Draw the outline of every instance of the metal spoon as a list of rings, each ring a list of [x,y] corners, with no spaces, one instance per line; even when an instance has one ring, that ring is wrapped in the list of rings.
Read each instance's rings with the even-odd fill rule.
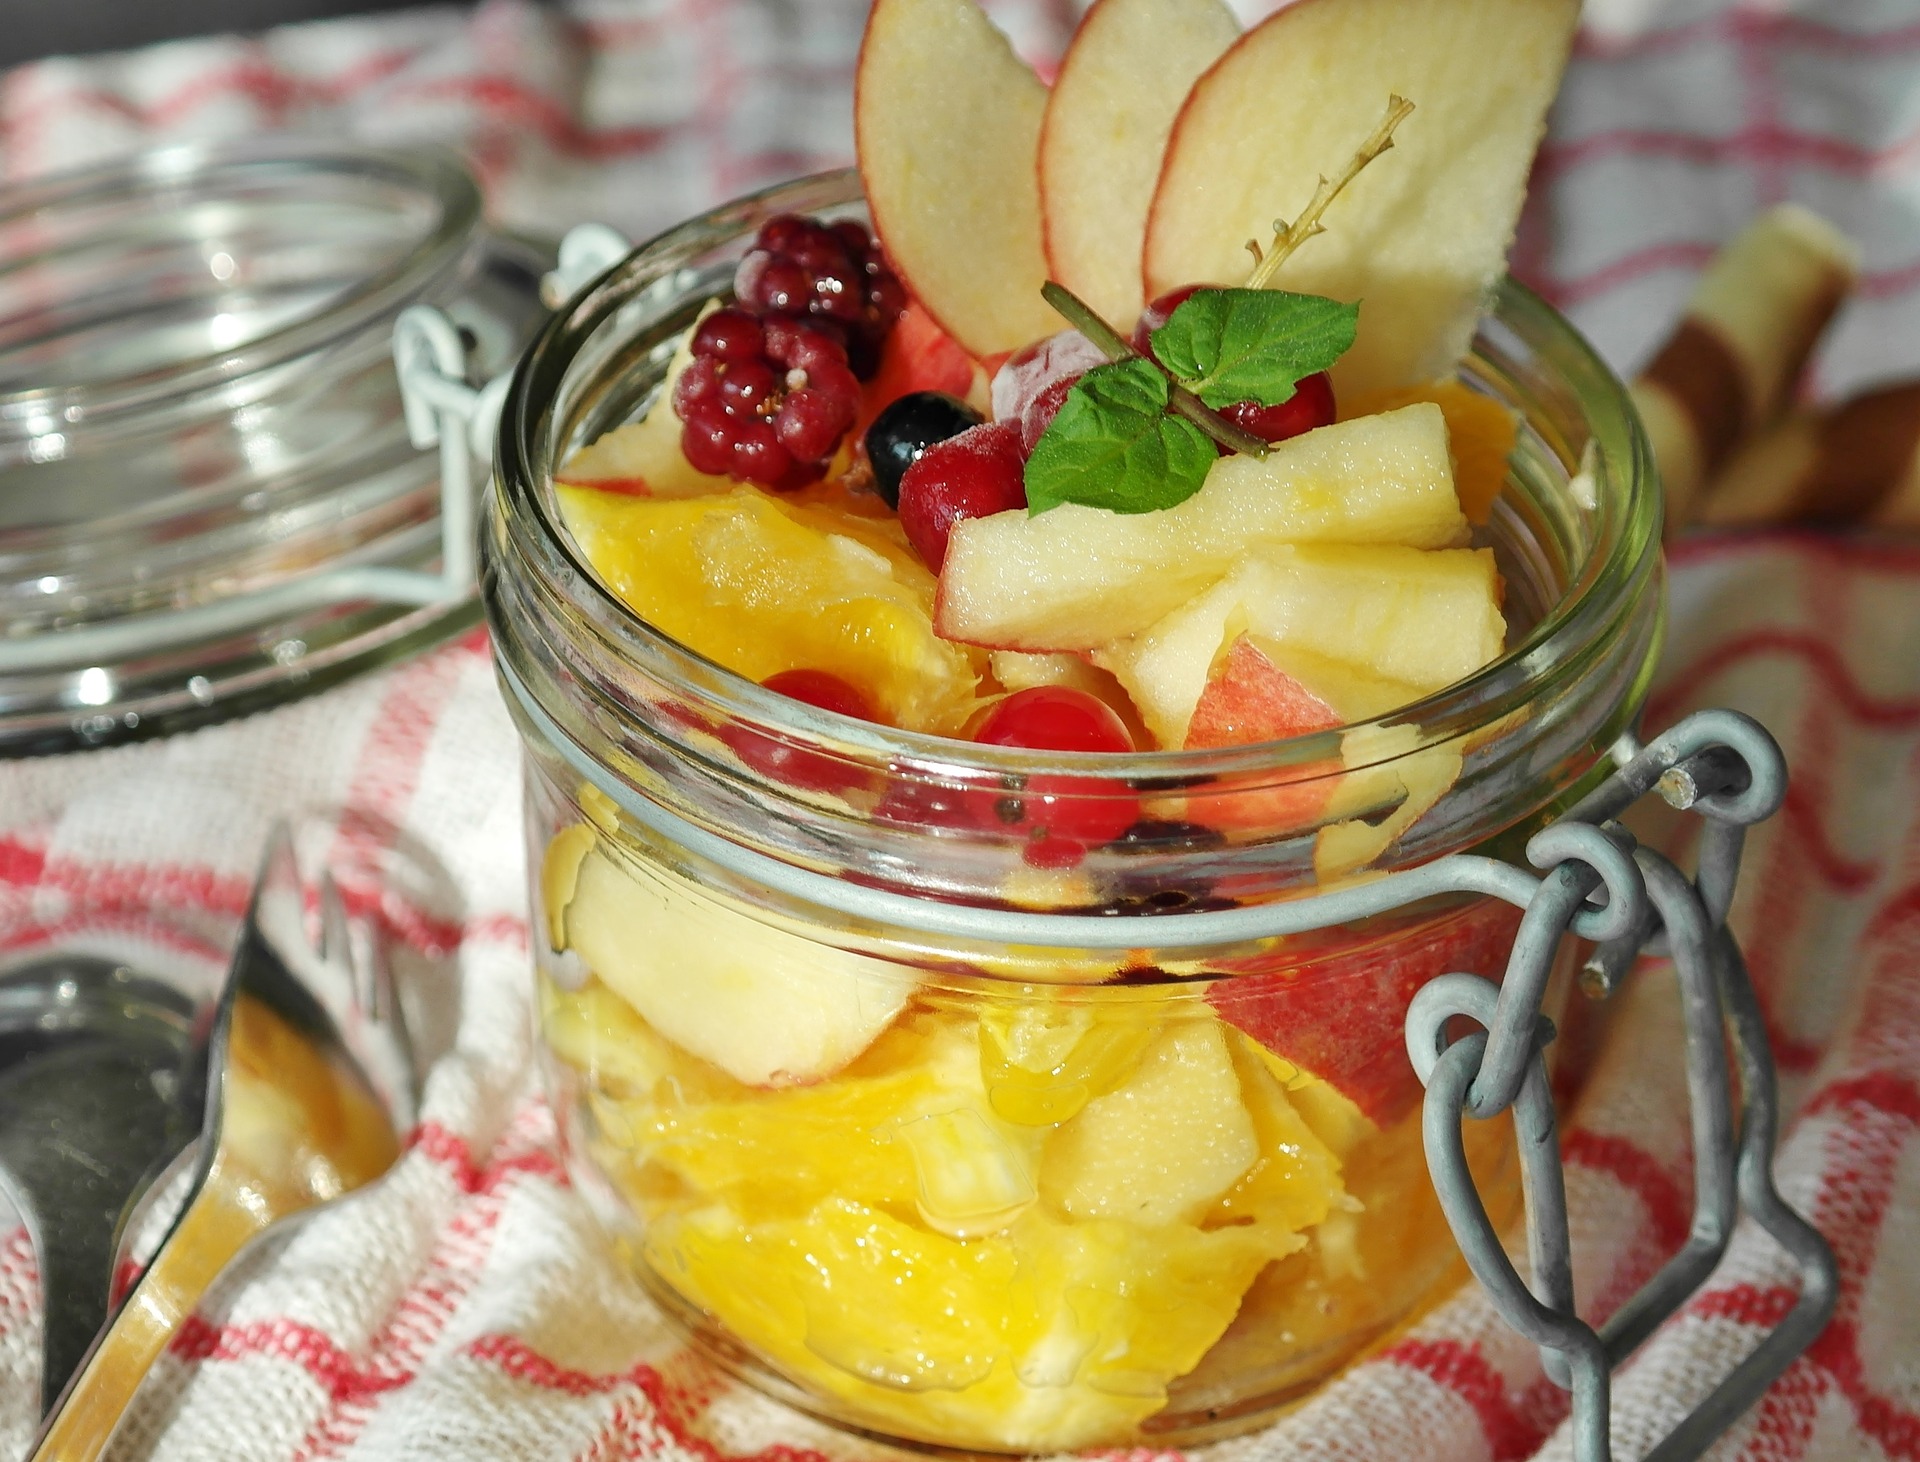
[[[201,1099],[191,1091],[196,1003],[181,990],[110,961],[79,955],[60,955],[0,975],[0,1185],[28,1225],[39,1265],[43,1300],[42,1411],[49,1409],[108,1317],[116,1239],[123,1216],[151,1179],[185,1146],[199,1122]]]
[[[305,937],[303,894],[289,839],[282,828],[272,836],[221,1002],[210,1051],[207,1097],[196,1188],[163,1244],[71,1382],[29,1456],[36,1462],[89,1462],[100,1455],[149,1367],[226,1265],[267,1228],[368,1184],[386,1172],[400,1153],[400,1134],[411,1121],[413,1090],[400,1013],[383,961],[356,959],[332,882],[321,884],[325,947],[315,952]]]

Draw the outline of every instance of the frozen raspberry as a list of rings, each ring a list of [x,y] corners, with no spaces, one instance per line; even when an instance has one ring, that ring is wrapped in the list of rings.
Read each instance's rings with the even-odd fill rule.
[[[953,523],[1025,506],[1024,463],[1017,422],[985,423],[928,447],[901,477],[898,510],[901,526],[914,549],[936,573],[942,565]]]
[[[1024,347],[1010,356],[995,374],[991,384],[992,417],[996,422],[1017,421],[1036,405],[1049,388],[1064,380],[1068,383],[1108,360],[1104,352],[1078,331],[1068,330]]]
[[[694,359],[675,384],[673,406],[683,423],[682,450],[697,470],[725,475],[786,491],[817,479],[855,418],[861,393],[839,340],[800,320],[778,315],[757,316],[733,307],[715,311],[700,324],[690,345]]]
[[[883,342],[907,304],[907,295],[878,246],[860,223],[848,220],[829,225],[794,215],[780,215],[766,222],[735,272],[735,294],[740,305],[751,313],[799,316],[839,337],[857,376],[865,379],[877,367]]]

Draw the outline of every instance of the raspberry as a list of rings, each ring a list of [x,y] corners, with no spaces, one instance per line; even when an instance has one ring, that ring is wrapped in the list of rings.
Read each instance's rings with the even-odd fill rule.
[[[883,342],[907,304],[906,292],[864,226],[850,219],[828,225],[794,215],[781,215],[765,222],[735,273],[735,295],[743,309],[752,313],[801,316],[838,334],[857,377],[868,378],[877,367]]]
[[[757,317],[736,307],[713,311],[696,331],[690,346],[694,359],[676,382],[673,404],[683,423],[682,450],[697,470],[727,475],[782,491],[816,480],[857,414],[861,392],[839,341],[806,322],[779,315]]]

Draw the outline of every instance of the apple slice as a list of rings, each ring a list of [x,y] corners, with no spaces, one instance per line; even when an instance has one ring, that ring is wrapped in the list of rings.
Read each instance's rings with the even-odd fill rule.
[[[1432,401],[1445,414],[1454,465],[1456,491],[1463,513],[1471,524],[1488,523],[1495,502],[1505,488],[1510,458],[1518,442],[1519,416],[1512,408],[1454,378],[1415,386],[1367,393],[1340,401],[1339,408],[1343,420],[1398,409],[1418,401]]]
[[[1054,279],[1070,288],[1103,318],[1125,330],[1143,309],[1140,263],[1148,216],[1170,128],[1194,81],[1232,44],[1241,31],[1232,10],[1220,0],[1097,0],[1081,21],[1064,56],[1046,108],[1039,146],[1038,170],[1046,255]]]
[[[1048,274],[1042,245],[1036,159],[1047,90],[972,0],[874,0],[856,70],[854,112],[859,168],[876,229],[903,282],[941,326],[975,357],[1012,350],[1057,328],[1058,320],[1039,295]]]
[[[1463,549],[1424,551],[1397,546],[1302,545],[1268,547],[1245,559],[1232,574],[1146,631],[1095,651],[1094,660],[1115,673],[1162,746],[1183,746],[1217,654],[1233,633],[1251,632],[1319,656],[1346,662],[1380,680],[1399,682],[1424,694],[1463,678],[1501,654],[1506,628],[1498,606],[1497,576],[1491,551]]]
[[[1416,727],[1408,725],[1354,727],[1342,736],[1342,764],[1349,770],[1336,781],[1325,812],[1338,820],[1318,830],[1313,854],[1317,881],[1327,885],[1372,863],[1452,788],[1463,768],[1464,755],[1458,742],[1421,747]]]
[[[1085,650],[1140,632],[1224,576],[1249,549],[1284,543],[1329,542],[1437,547],[1462,541],[1467,527],[1454,494],[1445,423],[1439,408],[1423,403],[1387,414],[1337,424],[1279,443],[1264,457],[1221,457],[1198,492],[1176,507],[1135,515],[1068,503],[1035,517],[1016,510],[958,523],[949,540],[936,611],[937,630],[946,638],[1005,649]],[[1220,639],[1207,648],[1192,688],[1194,698]]]
[[[555,475],[559,483],[642,497],[681,498],[728,491],[733,485],[730,478],[702,473],[687,460],[681,448],[683,424],[672,406],[673,387],[692,360],[690,345],[694,331],[691,327],[677,344],[655,400],[641,419],[615,428],[570,455]],[[719,304],[711,300],[700,312],[701,320]]]
[[[913,971],[897,964],[832,948],[723,906],[686,881],[594,849],[579,863],[563,918],[567,941],[598,977],[667,1040],[749,1085],[784,1086],[818,1079],[849,1063],[892,1023],[920,983]]]
[[[1375,675],[1363,668],[1258,634],[1243,634],[1234,639],[1211,673],[1188,722],[1184,744],[1187,749],[1230,746],[1275,740],[1369,720],[1422,697],[1423,690],[1412,684]]]
[[[1531,163],[1568,54],[1579,4],[1570,0],[1299,0],[1252,29],[1196,83],[1173,127],[1148,222],[1144,254],[1145,293],[1150,297],[1188,283],[1242,284],[1249,275],[1246,239],[1270,239],[1275,218],[1297,219],[1324,174],[1340,169],[1375,128],[1391,94],[1418,106],[1394,135],[1394,149],[1359,175],[1327,210],[1324,235],[1307,241],[1277,272],[1275,287],[1363,302],[1356,344],[1332,370],[1339,393],[1408,385],[1447,376],[1464,356],[1481,307],[1504,269]]]
[[[1384,929],[1377,940],[1286,968],[1214,981],[1206,997],[1219,1015],[1297,1071],[1322,1079],[1353,1102],[1375,1127],[1385,1129],[1419,1106],[1422,1090],[1405,1054],[1403,1030],[1407,1004],[1418,989],[1441,974],[1460,971],[1497,979],[1503,974],[1520,911],[1488,898],[1412,930]],[[1297,1106],[1307,1102],[1297,1090],[1291,1097]]]

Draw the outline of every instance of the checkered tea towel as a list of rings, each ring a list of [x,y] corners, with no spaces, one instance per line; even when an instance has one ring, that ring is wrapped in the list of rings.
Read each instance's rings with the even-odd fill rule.
[[[687,1352],[606,1252],[553,1157],[551,1116],[533,1080],[516,746],[478,636],[284,709],[160,743],[0,767],[0,940],[10,955],[75,941],[207,981],[217,977],[271,819],[331,809],[303,827],[306,858],[338,870],[354,911],[381,927],[421,1000],[415,1024],[434,1061],[406,1155],[385,1182],[254,1251],[190,1320],[141,1393],[114,1455],[154,1459],[659,1458],[666,1462],[842,1462],[879,1453],[744,1390]],[[1845,1283],[1837,1321],[1714,1454],[1754,1461],[1920,1457],[1920,547],[1778,534],[1688,541],[1673,556],[1673,631],[1650,729],[1708,703],[1754,712],[1781,738],[1795,773],[1787,808],[1752,839],[1735,918],[1770,1016],[1790,1109],[1778,1168],[1787,1195],[1834,1243]],[[165,137],[234,135],[272,128],[457,142],[471,159],[502,222],[538,228],[598,217],[640,235],[751,185],[848,159],[848,77],[862,19],[859,0],[489,0],[472,13],[437,9],[28,66],[0,79],[0,172],[20,177]],[[1820,392],[1920,369],[1920,14],[1912,0],[1592,0],[1517,253],[1517,266],[1630,370],[1656,343],[1706,257],[1762,204],[1792,196],[1823,212],[1862,242],[1865,280],[1817,367]],[[1465,1290],[1261,1433],[1204,1450],[1209,1462],[1454,1462],[1568,1456],[1564,1397],[1476,1294]],[[1673,990],[1655,965],[1636,974],[1564,1144],[1582,1306],[1601,1317],[1685,1238],[1691,1193]],[[1766,1239],[1743,1228],[1711,1284],[1632,1361],[1615,1391],[1616,1456],[1639,1457],[1789,1304],[1791,1271]],[[32,1428],[37,1291],[25,1235],[0,1231],[0,1456],[22,1447]],[[1008,0],[994,13],[1036,61],[1055,54],[1074,17],[1065,0]]]

